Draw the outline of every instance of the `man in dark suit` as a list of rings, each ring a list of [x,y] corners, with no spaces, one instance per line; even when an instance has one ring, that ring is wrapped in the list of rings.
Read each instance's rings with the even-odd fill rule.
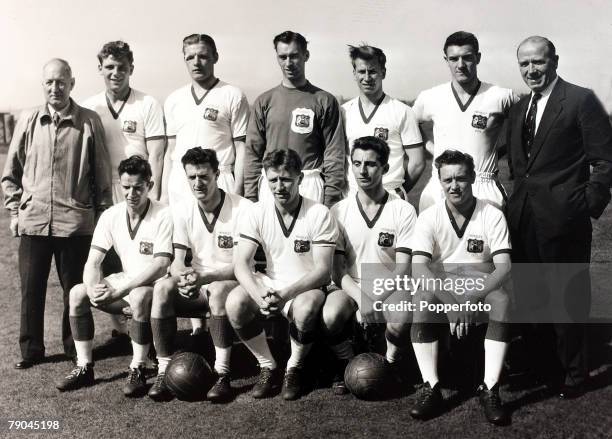
[[[601,215],[609,201],[612,178],[612,127],[602,105],[591,91],[566,82],[556,74],[559,58],[553,43],[544,37],[533,36],[526,39],[518,46],[517,55],[520,72],[531,92],[512,108],[508,129],[508,143],[515,178],[514,191],[508,202],[508,216],[513,248],[514,283],[521,322],[538,323],[528,325],[527,344],[536,347],[534,353],[548,347],[551,354],[542,361],[532,359],[548,379],[554,377],[561,398],[575,397],[582,393],[588,373],[586,358],[586,329],[584,324],[588,319],[590,307],[590,283],[589,268],[592,230],[591,219]],[[550,342],[543,340],[550,335]]]

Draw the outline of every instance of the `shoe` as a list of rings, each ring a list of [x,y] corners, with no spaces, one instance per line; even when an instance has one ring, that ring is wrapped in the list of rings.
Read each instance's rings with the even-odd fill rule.
[[[344,381],[344,375],[346,367],[348,364],[349,360],[337,360],[336,371],[333,379],[332,386],[332,390],[334,394],[339,396],[348,394],[349,392]]]
[[[14,368],[19,370],[23,370],[28,369],[37,364],[41,363],[43,360],[43,358],[38,358],[34,359],[23,359],[20,361],[14,364]]]
[[[90,386],[94,384],[94,380],[93,363],[89,363],[84,366],[75,366],[68,375],[56,384],[56,387],[60,392],[74,390],[84,387]]]
[[[127,381],[123,388],[123,392],[126,397],[136,397],[143,396],[146,392],[146,378],[144,372],[144,368],[141,366],[137,368],[130,368],[128,374]]]
[[[428,382],[425,382],[416,394],[416,400],[414,405],[410,411],[410,416],[416,419],[422,420],[426,420],[436,416],[442,408],[442,397],[438,382],[433,388],[432,388]]]
[[[585,386],[582,384],[577,385],[562,385],[558,392],[559,399],[565,400],[569,400],[578,398],[585,394],[586,392]]]
[[[153,400],[157,402],[161,402],[170,400],[173,396],[165,382],[165,372],[157,374],[154,382],[148,392],[148,396]]]
[[[213,387],[208,391],[207,395],[207,399],[213,402],[223,402],[228,401],[231,397],[233,392],[230,383],[230,378],[229,374],[218,374],[217,380]]]
[[[252,396],[257,399],[266,398],[272,396],[273,391],[276,386],[277,382],[277,376],[278,374],[277,369],[272,369],[265,367],[261,368],[259,377],[258,381],[253,388],[252,392]]]
[[[490,423],[496,425],[509,425],[510,419],[507,412],[503,407],[499,393],[499,385],[495,384],[491,389],[488,389],[487,385],[483,383],[477,388],[477,393],[480,403],[484,410],[485,416]]]
[[[302,383],[303,379],[302,374],[302,369],[294,367],[287,369],[285,374],[282,389],[282,395],[283,399],[288,400],[294,400],[298,399],[301,395],[302,391]]]

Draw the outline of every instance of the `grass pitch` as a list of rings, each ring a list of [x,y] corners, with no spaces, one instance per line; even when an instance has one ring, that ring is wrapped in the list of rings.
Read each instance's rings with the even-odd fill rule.
[[[0,436],[9,438],[14,431],[8,428],[10,420],[60,420],[61,431],[47,430],[41,433],[23,432],[17,434],[34,436],[103,438],[110,437],[254,437],[407,437],[510,437],[515,438],[612,437],[612,332],[609,325],[593,324],[590,349],[593,389],[582,398],[572,401],[560,401],[536,387],[513,387],[510,377],[505,377],[501,395],[512,411],[512,425],[502,428],[488,425],[475,397],[464,400],[453,390],[445,389],[444,393],[449,402],[446,413],[428,422],[419,422],[410,418],[408,411],[414,400],[414,393],[407,393],[382,402],[364,402],[351,396],[335,397],[328,388],[316,388],[296,402],[284,402],[280,396],[266,400],[255,400],[247,394],[255,380],[255,361],[241,348],[234,349],[233,364],[238,366],[240,377],[232,382],[238,397],[227,405],[213,405],[206,401],[190,403],[174,400],[167,403],[156,403],[147,398],[125,399],[121,391],[130,357],[127,353],[113,356],[99,347],[110,335],[108,317],[96,312],[95,362],[96,386],[68,393],[58,393],[53,382],[65,375],[72,365],[63,358],[60,336],[61,292],[54,270],[49,281],[45,322],[47,357],[45,362],[25,371],[13,370],[13,363],[20,358],[18,342],[20,295],[17,261],[18,240],[8,236],[8,214],[3,210],[0,214],[0,240],[5,251],[0,254],[0,285],[3,285],[0,304],[2,310],[0,348]],[[612,214],[609,209],[596,224],[593,237],[593,258],[602,274],[610,274],[612,231]],[[593,307],[609,306],[609,285],[600,285]],[[426,179],[424,175],[411,197],[414,205]],[[180,326],[184,337],[187,322],[182,321]],[[209,345],[203,349],[210,360]],[[449,364],[448,370],[459,368],[456,364]],[[2,167],[5,158],[2,154],[0,161]]]

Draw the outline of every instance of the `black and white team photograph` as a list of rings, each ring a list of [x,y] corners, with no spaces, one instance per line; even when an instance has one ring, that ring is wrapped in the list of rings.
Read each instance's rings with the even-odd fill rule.
[[[0,358],[0,431],[3,436],[88,438],[163,437],[269,438],[308,437],[612,438],[612,162],[612,15],[612,4],[605,0],[488,2],[484,0],[411,2],[397,0],[291,3],[267,0],[96,3],[61,0],[52,4],[29,0],[0,2],[0,45],[4,58],[0,86],[0,184],[5,208],[0,210],[0,285]]]

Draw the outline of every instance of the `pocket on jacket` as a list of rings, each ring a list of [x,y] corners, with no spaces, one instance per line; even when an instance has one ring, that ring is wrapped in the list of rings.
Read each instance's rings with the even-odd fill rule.
[[[19,207],[20,210],[25,210],[31,203],[33,196],[34,195],[23,192],[20,202]]]

